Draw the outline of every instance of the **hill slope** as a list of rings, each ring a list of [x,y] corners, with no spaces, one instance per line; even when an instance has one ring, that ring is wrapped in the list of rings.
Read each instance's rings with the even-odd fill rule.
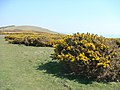
[[[29,30],[34,32],[35,31],[40,32],[44,32],[56,34],[58,32],[55,32],[45,28],[34,26],[17,26],[11,25],[13,26],[0,27],[0,31],[6,32],[7,31],[13,32],[11,31],[15,32],[14,31],[16,32],[19,31],[17,32],[25,30]]]

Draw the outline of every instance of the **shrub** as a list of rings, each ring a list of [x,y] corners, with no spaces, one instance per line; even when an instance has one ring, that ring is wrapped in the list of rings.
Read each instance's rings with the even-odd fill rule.
[[[53,59],[57,59],[64,64],[64,69],[67,70],[68,70],[73,73],[81,76],[85,76],[90,79],[93,79],[99,81],[120,81],[120,61],[118,57],[118,55],[119,55],[114,47],[115,46],[109,46],[111,45],[108,39],[104,38],[105,37],[100,37],[97,35],[86,33],[88,34],[81,34],[77,33],[72,35],[67,35],[64,39],[60,40],[55,46],[54,44],[55,49],[55,53],[51,55]]]
[[[10,36],[5,36],[5,40],[9,42],[9,43],[18,44],[22,44],[24,40],[24,36],[22,35],[8,35]]]
[[[47,46],[51,47],[58,42],[56,41],[60,39],[61,39],[65,36],[61,34],[57,34],[43,33],[42,32],[38,34],[31,33],[27,33],[13,34],[6,36],[5,39],[7,41],[10,43],[15,44],[25,44],[27,46],[46,46],[49,47]]]
[[[111,41],[115,43],[114,44],[118,45],[119,48],[120,46],[120,38],[109,38],[107,39]]]

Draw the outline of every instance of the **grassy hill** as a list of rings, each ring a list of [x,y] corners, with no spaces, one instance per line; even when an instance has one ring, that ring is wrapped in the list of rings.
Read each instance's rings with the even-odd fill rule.
[[[0,31],[5,32],[20,32],[27,31],[40,32],[44,32],[56,34],[58,32],[55,32],[45,28],[34,26],[15,26],[14,25],[10,26],[0,27]]]

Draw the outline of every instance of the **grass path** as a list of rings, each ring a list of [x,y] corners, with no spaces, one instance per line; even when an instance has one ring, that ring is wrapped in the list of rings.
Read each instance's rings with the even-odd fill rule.
[[[109,90],[119,90],[120,88],[120,83],[114,83],[114,82],[106,84],[94,82],[90,83],[92,84],[87,84],[81,83],[75,80],[71,80],[63,77],[63,78],[58,77],[53,74],[47,73],[47,69],[52,71],[56,70],[57,72],[58,67],[49,63],[50,62],[51,62],[50,54],[53,53],[53,48],[43,47],[30,47],[22,45],[15,45],[6,43],[2,37],[0,37],[0,90]],[[45,69],[42,70],[37,70],[38,66],[40,66]],[[48,65],[50,66],[45,66],[45,64]]]

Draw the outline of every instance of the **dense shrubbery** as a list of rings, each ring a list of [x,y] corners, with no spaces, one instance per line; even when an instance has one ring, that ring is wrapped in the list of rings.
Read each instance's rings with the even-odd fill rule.
[[[86,34],[82,34],[76,33],[78,34],[71,35],[67,35],[64,39],[59,41],[60,42],[55,45],[54,44],[55,49],[55,53],[52,56],[53,59],[57,59],[65,65],[64,68],[68,68],[65,70],[67,70],[75,74],[85,76],[88,78],[90,78],[99,81],[120,81],[120,62],[119,55],[118,46],[115,46],[111,43],[114,43],[103,37],[100,37],[96,35],[92,34],[92,35],[88,33]]]
[[[65,36],[64,35],[56,34],[42,33],[37,34],[31,33],[25,34],[27,33],[22,33],[20,34],[12,34],[5,37],[6,41],[10,42],[8,43],[19,44],[24,44],[28,46],[51,46],[57,42],[55,41],[61,39]]]
[[[117,45],[118,45],[119,48],[120,46],[120,38],[109,38],[107,39],[113,42]]]

